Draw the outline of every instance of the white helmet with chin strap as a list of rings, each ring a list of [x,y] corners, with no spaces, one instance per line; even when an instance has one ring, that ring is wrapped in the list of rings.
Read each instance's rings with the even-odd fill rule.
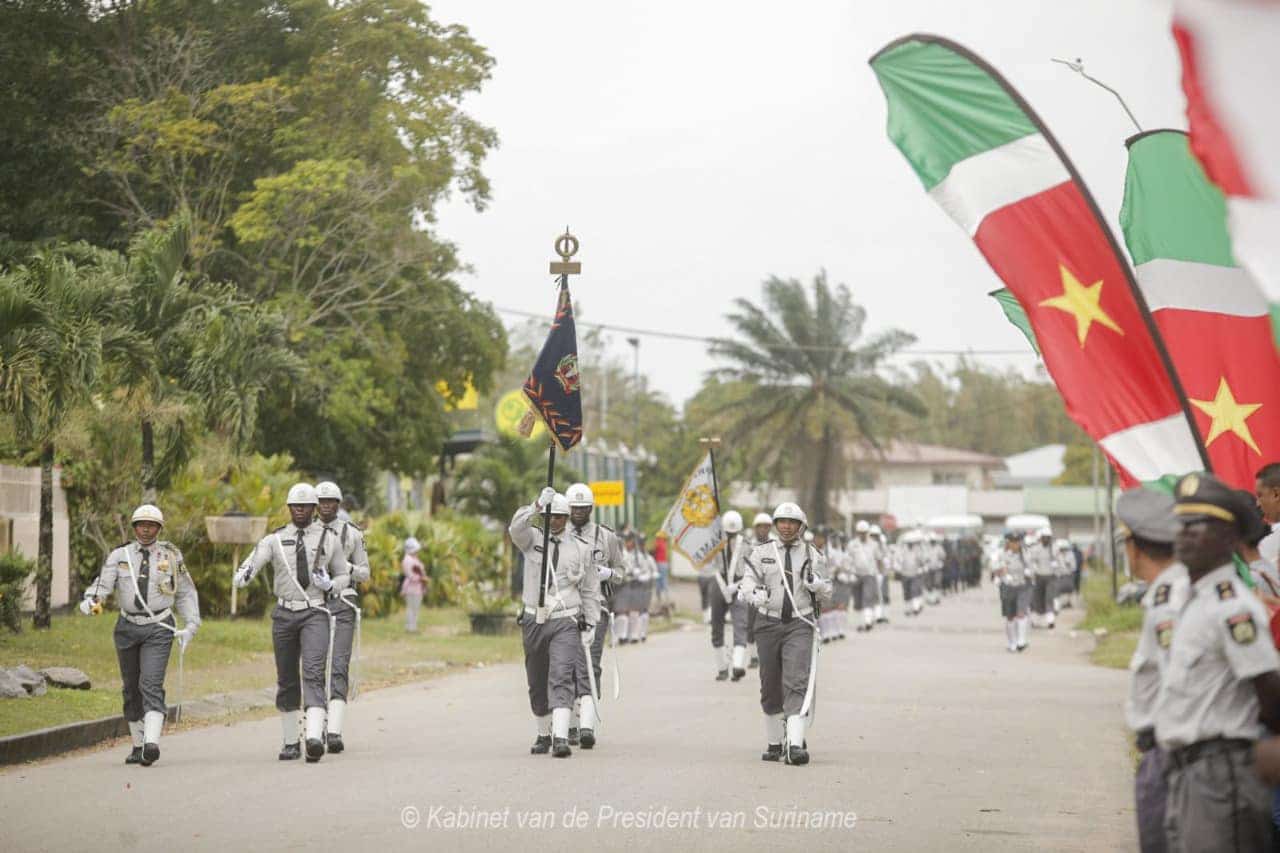
[[[164,523],[163,515],[159,508],[151,504],[144,504],[137,507],[132,514],[130,525],[143,521],[155,523],[163,527]]]
[[[801,508],[795,502],[785,502],[776,507],[772,517],[775,524],[778,520],[788,519],[797,521],[807,526],[807,517]]]
[[[588,485],[584,483],[575,483],[568,488],[564,496],[569,507],[594,506],[594,496],[592,491]]]
[[[305,483],[296,483],[289,491],[285,502],[290,505],[314,505],[318,502],[316,490],[311,484]]]
[[[340,501],[342,500],[342,493],[337,484],[331,481],[325,481],[316,485],[315,489],[316,493],[317,499],[330,499]]]
[[[753,526],[766,525],[773,525],[773,518],[768,513],[762,512],[758,512],[754,518],[753,522]]]
[[[740,532],[743,528],[743,519],[737,511],[731,510],[724,513],[722,517],[722,524],[723,528],[726,533],[734,534]]]
[[[552,499],[550,506],[550,515],[569,515],[572,504],[570,500],[564,495],[557,493]]]
[[[869,533],[871,529],[869,523],[864,520],[859,520],[855,526],[855,533]]]

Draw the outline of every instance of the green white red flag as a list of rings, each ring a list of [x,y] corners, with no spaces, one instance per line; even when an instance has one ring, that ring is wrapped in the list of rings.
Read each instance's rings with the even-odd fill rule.
[[[1035,113],[1006,81],[981,59],[955,43],[934,36],[912,35],[889,44],[870,60],[888,103],[888,132],[930,194],[967,233],[1025,311],[1050,374],[1063,397],[1069,415],[1102,446],[1126,485],[1208,467],[1186,402],[1156,338],[1123,258],[1090,195],[1061,149]]]
[[[1220,477],[1238,488],[1253,489],[1256,471],[1280,451],[1280,360],[1273,342],[1268,303],[1258,283],[1236,261],[1227,227],[1226,200],[1193,155],[1185,132],[1157,129],[1128,139],[1129,159],[1120,221],[1139,285],[1191,404],[1214,471]]]

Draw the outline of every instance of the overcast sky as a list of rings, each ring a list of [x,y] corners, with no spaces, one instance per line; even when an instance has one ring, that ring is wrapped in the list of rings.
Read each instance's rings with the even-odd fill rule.
[[[915,31],[951,37],[979,53],[1009,78],[1047,122],[1090,185],[1116,232],[1125,165],[1124,139],[1134,129],[1112,97],[1048,58],[1082,56],[1087,70],[1123,92],[1144,128],[1186,127],[1167,0],[951,0],[732,2],[701,0],[444,0],[431,4],[436,19],[465,25],[497,60],[494,76],[466,108],[500,133],[501,143],[485,164],[494,189],[492,203],[480,214],[457,199],[440,210],[439,232],[457,243],[473,271],[462,283],[499,308],[550,313],[555,298],[547,270],[554,238],[567,223],[580,238],[584,274],[573,283],[583,320],[709,336],[727,334],[726,305],[737,296],[758,300],[760,282],[769,274],[808,280],[822,267],[868,309],[870,328],[898,327],[915,333],[921,350],[1019,350],[1019,355],[984,360],[1032,371],[1036,360],[987,294],[1000,285],[967,236],[932,202],[885,132],[885,101],[866,60],[887,41]],[[678,406],[696,390],[711,363],[702,344],[642,337],[641,371]],[[630,358],[624,334],[612,335],[613,351]]]

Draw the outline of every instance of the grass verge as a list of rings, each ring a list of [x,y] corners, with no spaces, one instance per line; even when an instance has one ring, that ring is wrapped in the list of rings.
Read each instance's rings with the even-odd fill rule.
[[[1140,605],[1133,604],[1119,605],[1112,598],[1110,576],[1104,572],[1093,572],[1086,577],[1082,585],[1082,595],[1087,611],[1085,619],[1079,624],[1079,629],[1094,632],[1102,628],[1106,635],[1097,636],[1096,645],[1091,655],[1091,660],[1094,664],[1113,668],[1127,668],[1137,643],[1138,634],[1142,623],[1143,611]]]

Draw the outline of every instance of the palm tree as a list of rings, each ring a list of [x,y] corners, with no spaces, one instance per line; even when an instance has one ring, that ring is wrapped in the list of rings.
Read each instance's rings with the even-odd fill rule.
[[[494,442],[482,446],[458,467],[454,497],[466,511],[506,521],[518,507],[530,503],[545,485],[547,448],[545,442],[502,436]],[[556,469],[558,487],[562,490],[580,476],[558,459]]]
[[[25,262],[0,275],[0,409],[13,415],[20,439],[39,450],[41,473],[40,515],[34,628],[49,628],[53,538],[53,473],[56,435],[70,411],[90,399],[105,361],[135,344],[130,331],[113,322],[113,309],[121,284],[113,272],[113,254],[79,244],[59,249],[37,251]]]
[[[710,354],[732,363],[711,373],[714,377],[736,383],[739,391],[718,413],[716,421],[724,430],[728,448],[742,453],[748,477],[766,476],[773,482],[791,480],[808,499],[807,510],[812,524],[827,523],[829,494],[837,477],[844,472],[844,446],[860,440],[879,450],[883,436],[878,427],[894,413],[925,414],[925,406],[912,392],[889,382],[877,372],[886,358],[915,341],[913,334],[893,329],[863,339],[867,311],[854,303],[846,285],[829,286],[825,272],[816,274],[809,296],[800,280],[771,277],[764,282],[762,307],[740,298],[727,318],[740,335],[738,339],[715,339]]]

